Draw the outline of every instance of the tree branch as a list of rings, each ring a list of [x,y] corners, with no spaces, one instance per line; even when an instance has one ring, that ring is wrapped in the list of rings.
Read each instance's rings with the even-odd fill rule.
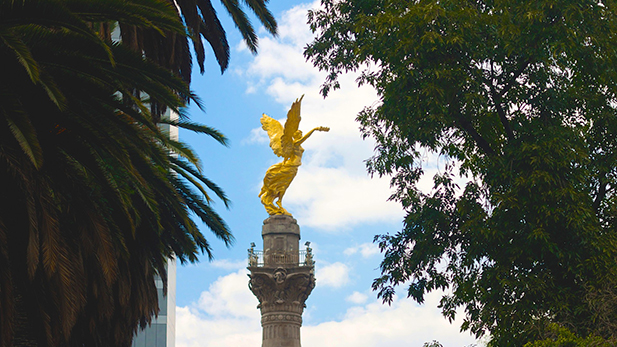
[[[599,186],[597,194],[592,206],[596,212],[598,212],[601,202],[604,198],[606,196],[608,183],[605,182],[606,174],[607,173],[602,173],[600,178],[599,179]]]
[[[514,134],[507,116],[502,104],[502,98],[514,85],[517,79],[529,65],[531,61],[526,59],[510,77],[499,93],[497,91],[494,85],[491,80],[487,80],[486,82],[489,87],[491,96],[497,112],[506,134],[509,140],[514,140]],[[491,64],[491,75],[493,75],[492,62]]]
[[[460,127],[472,137],[478,147],[483,150],[486,154],[493,157],[496,153],[491,147],[487,140],[481,136],[473,126],[470,120],[466,119],[460,111],[460,107],[457,106],[458,102],[451,102],[449,107],[451,112],[454,116]]]
[[[501,122],[503,126],[507,136],[510,141],[514,140],[514,134],[506,115],[506,114],[502,106],[502,100],[500,94],[496,90],[490,82],[489,86],[491,93],[492,98]]]
[[[501,98],[502,97],[513,87],[516,80],[523,72],[531,62],[531,60],[527,59],[529,60],[524,61],[519,67],[512,75],[503,88],[499,93],[499,97]]]

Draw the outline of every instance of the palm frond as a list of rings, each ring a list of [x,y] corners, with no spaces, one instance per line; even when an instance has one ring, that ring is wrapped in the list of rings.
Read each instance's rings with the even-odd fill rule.
[[[210,1],[198,1],[197,3],[203,17],[203,21],[200,25],[196,27],[196,31],[197,35],[202,35],[207,40],[214,52],[217,61],[221,69],[222,74],[228,67],[230,56],[230,50],[225,31],[220,21],[217,16],[216,12]],[[202,74],[204,70],[203,59],[198,60]]]
[[[5,45],[14,53],[18,60],[20,64],[24,67],[33,83],[39,83],[39,69],[38,65],[36,61],[33,57],[27,45],[16,35],[12,32],[6,29],[0,28],[0,38]]]
[[[246,14],[242,9],[238,1],[239,0],[221,0],[221,2],[224,6],[227,11],[231,16],[236,26],[240,32],[248,48],[253,54],[257,54],[257,45],[258,39],[254,29]]]
[[[180,121],[165,119],[161,119],[160,123],[172,125],[184,129],[199,133],[205,134],[211,137],[224,146],[228,146],[228,139],[219,131],[211,127],[201,124],[193,122],[185,121]]]
[[[161,0],[133,0],[129,1],[115,0],[92,0],[86,1],[72,0],[67,2],[67,5],[74,13],[85,21],[94,22],[106,21],[110,18],[115,18],[116,20],[125,24],[154,30],[165,37],[167,32],[184,33],[184,28],[182,22],[178,21],[176,9],[172,2]]]
[[[42,166],[43,160],[42,149],[37,137],[36,132],[30,121],[28,116],[24,113],[17,110],[14,112],[8,112],[4,113],[4,117],[8,123],[8,127],[24,152],[28,157],[33,165],[38,169]]]
[[[230,232],[226,224],[214,210],[200,197],[195,194],[181,181],[171,175],[170,178],[174,183],[174,185],[182,195],[190,210],[198,216],[202,222],[206,224],[218,238],[225,242],[225,244],[229,246],[233,243],[234,239]]]
[[[223,201],[226,207],[229,207],[230,202],[223,190],[217,185],[202,175],[200,171],[196,170],[194,166],[192,166],[178,158],[170,156],[169,160],[176,166],[189,173],[197,179],[203,183],[211,190]]]
[[[174,153],[188,160],[192,164],[196,166],[201,166],[200,160],[188,145],[182,142],[167,138],[164,138],[166,148],[167,148]]]
[[[251,9],[255,13],[266,30],[271,34],[275,36],[277,35],[277,24],[275,19],[273,15],[269,10],[266,5],[267,1],[263,0],[243,0]]]

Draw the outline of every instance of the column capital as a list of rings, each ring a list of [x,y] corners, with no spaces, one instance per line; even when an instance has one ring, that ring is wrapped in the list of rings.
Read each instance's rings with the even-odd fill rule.
[[[260,303],[258,307],[262,310],[262,315],[269,312],[287,311],[301,314],[305,306],[305,302],[315,286],[315,279],[312,266],[308,267],[282,268],[284,267],[272,268],[251,268],[249,287],[250,289],[258,299]]]

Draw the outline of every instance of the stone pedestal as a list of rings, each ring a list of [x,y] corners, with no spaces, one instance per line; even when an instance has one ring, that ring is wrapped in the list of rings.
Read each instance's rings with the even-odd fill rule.
[[[261,311],[261,322],[263,329],[263,338],[262,347],[300,347],[300,328],[302,324],[302,314],[305,307],[305,302],[315,285],[314,265],[310,248],[305,251],[299,250],[300,231],[296,221],[292,216],[276,215],[265,220],[262,230],[264,252],[249,250],[249,262],[250,278],[249,287],[261,303],[257,306]]]

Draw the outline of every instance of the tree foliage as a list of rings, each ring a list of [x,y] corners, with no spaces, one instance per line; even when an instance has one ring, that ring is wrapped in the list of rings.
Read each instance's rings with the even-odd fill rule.
[[[136,329],[147,324],[158,311],[157,292],[154,279],[157,274],[166,282],[165,265],[169,257],[194,262],[201,251],[211,256],[211,246],[190,217],[195,213],[225,245],[234,241],[225,223],[212,208],[211,203],[215,198],[228,205],[222,189],[202,175],[199,160],[186,144],[170,139],[156,124],[148,106],[152,98],[181,115],[180,121],[164,121],[206,134],[224,144],[226,138],[214,129],[190,122],[182,110],[188,100],[198,103],[185,81],[167,68],[155,63],[121,42],[106,40],[95,23],[127,23],[147,30],[187,35],[172,3],[155,0],[9,0],[0,2],[0,193],[0,345],[73,346],[129,346]]]
[[[589,336],[585,338],[578,337],[566,328],[553,323],[547,327],[547,333],[552,336],[545,338],[545,339],[527,343],[524,347],[610,347],[615,345],[597,336]]]
[[[407,212],[402,232],[375,237],[386,257],[381,264],[382,276],[374,281],[373,287],[385,301],[391,301],[397,285],[408,284],[407,295],[422,303],[426,292],[439,289],[447,290],[440,305],[445,316],[452,319],[458,306],[466,310],[462,328],[479,336],[490,332],[493,346],[519,346],[541,336],[548,322],[556,322],[568,327],[579,336],[594,334],[607,338],[617,337],[615,326],[602,317],[615,317],[615,289],[617,154],[617,70],[617,4],[613,1],[536,0],[532,1],[424,0],[409,1],[393,0],[322,0],[322,8],[309,13],[309,23],[317,36],[304,53],[320,69],[329,72],[321,92],[325,95],[339,87],[337,77],[344,72],[361,70],[358,83],[374,86],[381,100],[377,105],[365,108],[358,117],[363,135],[377,140],[376,155],[367,161],[370,174],[392,175],[393,199],[399,201]],[[446,158],[451,163],[434,178],[434,188],[429,192],[420,191],[417,184],[423,172],[422,156],[427,150]],[[464,184],[457,177],[461,174],[467,178]]]

